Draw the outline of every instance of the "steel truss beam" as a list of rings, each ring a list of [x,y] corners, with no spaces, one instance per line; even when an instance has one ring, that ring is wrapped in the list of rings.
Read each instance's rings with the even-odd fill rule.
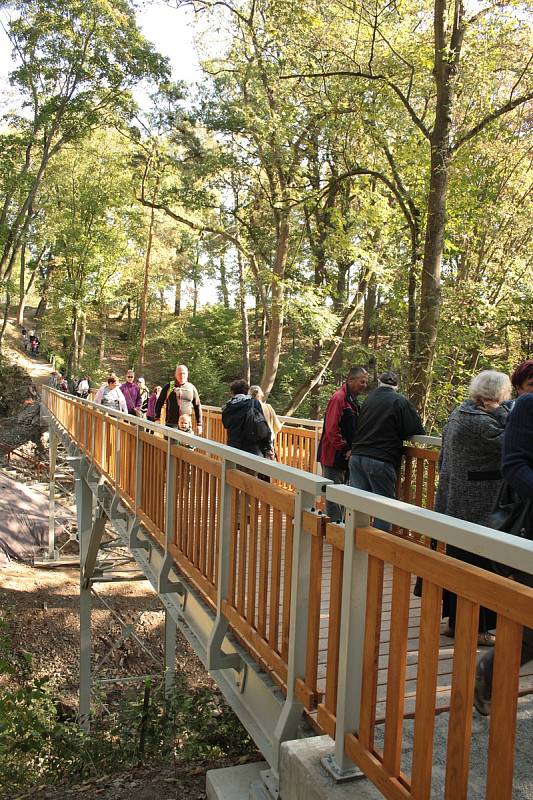
[[[180,574],[166,551],[151,537],[138,518],[122,502],[114,487],[104,481],[54,418],[50,417],[48,423],[70,454],[70,466],[74,469],[82,562],[87,568],[80,571],[80,634],[81,640],[80,669],[80,723],[85,730],[90,729],[91,655],[90,625],[91,593],[90,584],[98,580],[93,561],[101,523],[95,523],[107,517],[123,546],[130,549],[138,566],[158,594],[165,611],[165,690],[170,692],[175,679],[175,638],[177,626],[210,673],[226,699],[268,762],[274,766],[274,777],[277,771],[279,745],[282,740],[296,737],[296,728],[301,716],[301,705],[292,697],[285,699],[278,687],[232,636],[220,609],[216,616],[184,576]],[[293,602],[297,604],[300,588],[297,584]],[[307,493],[302,491],[299,508],[307,498]]]

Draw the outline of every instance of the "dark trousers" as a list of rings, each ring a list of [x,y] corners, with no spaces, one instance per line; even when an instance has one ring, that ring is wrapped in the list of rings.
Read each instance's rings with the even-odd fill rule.
[[[488,699],[490,699],[492,692],[492,688],[494,661],[495,651],[492,647],[480,660],[478,666],[478,670],[483,672],[486,678],[486,687],[488,694]],[[533,629],[528,628],[524,628],[524,632],[522,644],[520,664],[523,665],[528,662],[533,660]]]
[[[332,480],[336,484],[346,484],[347,469],[334,467],[323,466],[322,469],[324,478]],[[332,522],[342,522],[344,518],[343,508],[338,504],[328,500],[326,500],[326,513]]]

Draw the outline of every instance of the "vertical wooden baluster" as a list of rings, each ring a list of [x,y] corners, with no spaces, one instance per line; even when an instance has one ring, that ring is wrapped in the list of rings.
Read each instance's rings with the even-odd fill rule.
[[[252,496],[250,504],[250,538],[248,552],[248,580],[246,610],[246,619],[255,628],[256,602],[257,574],[258,531],[258,499]]]
[[[420,458],[416,458],[416,477],[415,500],[415,505],[422,507],[423,503],[424,473],[424,468],[425,464],[424,459]]]
[[[403,717],[405,693],[405,681],[411,576],[404,570],[393,567],[393,584],[390,629],[389,660],[388,665],[386,706],[385,733],[383,761],[384,767],[389,774],[395,777],[399,776],[403,725]]]
[[[316,701],[317,691],[318,656],[320,636],[320,627],[322,592],[323,560],[324,541],[322,528],[316,536],[312,535],[311,544],[311,568],[309,576],[309,593],[308,630],[305,675],[305,686],[314,695],[313,708]],[[304,531],[303,535],[311,535]]]
[[[231,487],[231,526],[230,557],[228,587],[228,600],[231,605],[235,607],[236,585],[236,568],[237,546],[238,503],[238,493],[236,487]]]
[[[335,718],[336,713],[338,678],[340,634],[340,625],[343,573],[343,550],[332,544],[329,609],[327,659],[326,666],[326,681],[325,704],[327,712]]]
[[[208,579],[207,568],[207,554],[210,531],[209,526],[209,482],[210,476],[206,469],[202,473],[202,507],[200,525],[200,530],[201,534],[200,541],[200,548],[198,564],[201,574]]]
[[[436,475],[436,461],[432,457],[428,462],[427,489],[426,506],[429,510],[433,510],[435,497]]]
[[[204,475],[203,471],[199,466],[197,469],[197,489],[195,503],[195,525],[194,523],[195,532],[193,556],[193,564],[199,568],[200,564],[200,551],[202,547],[202,542],[203,538],[202,531],[202,511],[203,497]]]
[[[454,800],[467,797],[473,699],[479,615],[479,605],[458,596],[456,618],[452,682],[449,718],[447,752],[445,794],[446,800]]]
[[[263,638],[266,639],[267,614],[268,587],[269,567],[270,531],[270,506],[265,502],[261,502],[260,553],[259,587],[258,608],[258,631]]]
[[[363,669],[359,731],[359,740],[366,749],[372,750],[374,743],[374,733],[376,710],[378,679],[380,638],[381,630],[384,565],[382,560],[370,555],[368,561],[367,596],[364,644]]]
[[[282,658],[288,662],[289,627],[290,623],[290,609],[291,591],[292,569],[293,537],[293,519],[285,515],[284,567],[283,574],[283,594],[282,617],[281,652]]]
[[[272,546],[271,563],[269,613],[268,640],[269,644],[274,651],[279,652],[278,646],[279,634],[279,611],[281,579],[281,512],[274,508],[273,513]]]
[[[238,557],[238,581],[237,604],[237,609],[243,618],[245,614],[246,578],[247,558],[248,532],[248,512],[249,496],[244,491],[240,491],[240,498],[239,511],[240,523]]]
[[[207,563],[207,574],[209,581],[213,584],[215,583],[214,576],[214,567],[216,540],[216,526],[217,504],[217,486],[218,484],[216,476],[211,475],[209,482],[209,523]]]
[[[424,578],[419,633],[419,653],[418,657],[412,769],[412,795],[421,800],[429,800],[431,793],[431,781],[432,771],[434,726],[439,650],[441,610],[442,606],[442,589]]]
[[[516,731],[516,721],[522,636],[523,630],[521,625],[499,614],[497,621],[493,680],[494,692],[492,696],[490,722],[487,783],[487,800],[512,800],[513,790],[514,755]]]

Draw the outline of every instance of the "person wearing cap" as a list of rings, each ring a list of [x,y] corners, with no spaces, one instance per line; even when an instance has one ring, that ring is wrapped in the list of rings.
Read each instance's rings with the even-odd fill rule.
[[[362,406],[354,438],[352,443],[349,467],[349,486],[391,498],[395,498],[397,477],[403,450],[403,442],[415,435],[423,435],[425,431],[421,420],[416,410],[410,401],[398,392],[398,379],[396,373],[388,371],[379,375],[377,388],[370,392]],[[386,531],[390,530],[390,524],[375,518],[373,526]]]

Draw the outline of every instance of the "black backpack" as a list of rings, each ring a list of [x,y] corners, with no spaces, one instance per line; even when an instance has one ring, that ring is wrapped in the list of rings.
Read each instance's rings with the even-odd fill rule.
[[[271,430],[257,402],[252,399],[246,414],[243,425],[243,435],[249,442],[256,443],[264,442],[269,440],[271,436]]]

